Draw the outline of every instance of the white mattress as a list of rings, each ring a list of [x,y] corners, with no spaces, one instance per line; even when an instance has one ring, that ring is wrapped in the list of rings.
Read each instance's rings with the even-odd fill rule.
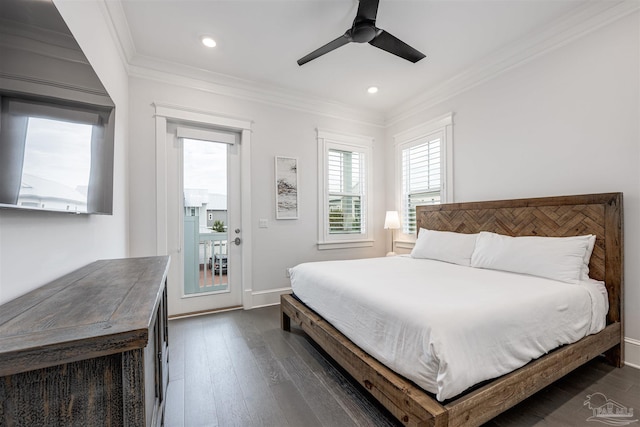
[[[291,269],[291,284],[296,296],[364,350],[394,371],[410,379],[442,401],[454,397],[477,383],[503,375],[561,345],[571,343],[604,328],[608,304],[604,284],[597,282],[586,282],[578,285],[518,274],[467,267],[436,261],[398,256],[357,260],[304,263]]]

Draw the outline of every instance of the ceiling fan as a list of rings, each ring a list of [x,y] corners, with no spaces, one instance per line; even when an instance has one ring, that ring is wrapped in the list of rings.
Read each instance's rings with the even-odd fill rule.
[[[368,43],[378,48],[398,56],[414,63],[424,58],[425,55],[384,30],[376,27],[375,25],[379,2],[379,0],[360,0],[356,16],[351,27],[341,36],[307,55],[297,61],[300,66],[346,44],[351,42],[362,43]]]

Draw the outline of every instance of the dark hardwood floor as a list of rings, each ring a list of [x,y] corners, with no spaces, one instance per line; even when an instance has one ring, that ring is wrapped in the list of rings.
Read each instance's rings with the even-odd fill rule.
[[[322,353],[315,348],[301,330],[292,328],[292,334],[280,330],[278,306],[246,311],[236,311],[169,321],[170,354],[170,379],[164,425],[171,427],[255,426],[298,427],[327,426],[395,426],[402,425],[377,405],[368,400],[357,384],[353,382]],[[518,427],[607,425],[586,420],[594,414],[584,403],[589,394],[600,392],[610,399],[636,412],[634,419],[640,418],[640,371],[629,367],[616,369],[599,360],[594,360],[485,425]]]

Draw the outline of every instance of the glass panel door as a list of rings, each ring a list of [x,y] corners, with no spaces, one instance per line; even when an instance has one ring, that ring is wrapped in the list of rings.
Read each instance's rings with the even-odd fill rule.
[[[228,272],[229,253],[228,246],[227,153],[229,144],[189,139],[183,139],[183,166],[184,250],[184,295],[214,292],[225,292],[229,291]]]
[[[213,130],[196,130],[197,137],[177,136],[179,130],[185,132],[192,129],[169,124],[167,128],[169,144],[167,150],[167,245],[171,260],[168,276],[168,291],[170,312],[172,316],[185,315],[242,306],[242,252],[240,178],[240,138],[238,134]]]

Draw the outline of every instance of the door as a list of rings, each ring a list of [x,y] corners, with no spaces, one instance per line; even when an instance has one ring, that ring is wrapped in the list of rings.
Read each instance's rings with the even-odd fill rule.
[[[168,173],[167,186],[167,242],[172,259],[169,274],[169,305],[172,316],[190,314],[240,306],[242,302],[241,253],[242,235],[240,227],[241,221],[240,184],[240,137],[234,133],[183,127],[169,124],[168,129],[167,169]]]

